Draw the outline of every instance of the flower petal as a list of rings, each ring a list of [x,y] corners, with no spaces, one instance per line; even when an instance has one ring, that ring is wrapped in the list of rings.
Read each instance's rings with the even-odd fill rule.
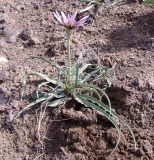
[[[63,21],[65,25],[68,23],[68,19],[64,13],[65,12],[61,12],[61,14]]]
[[[77,22],[76,24],[78,27],[84,25],[84,24],[89,17],[90,16],[86,16],[84,17]]]
[[[70,24],[72,27],[76,27],[76,17],[78,12],[77,11],[71,16],[70,17]]]
[[[59,13],[56,11],[57,12],[53,12],[53,13],[55,17],[61,25],[62,23],[63,25],[63,22]]]
[[[59,13],[56,11],[53,13],[58,22],[66,28],[67,28],[71,29],[76,28],[80,26],[84,25],[84,24],[89,16],[86,16],[81,19],[78,21],[76,21],[76,17],[78,13],[77,10],[74,14],[70,15],[71,14],[66,15],[65,13],[61,11],[61,13]]]
[[[77,11],[71,16],[71,20],[76,21],[76,17],[78,12]]]

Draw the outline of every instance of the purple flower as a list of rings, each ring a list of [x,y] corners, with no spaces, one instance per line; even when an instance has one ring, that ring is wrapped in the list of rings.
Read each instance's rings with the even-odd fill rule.
[[[84,25],[84,24],[88,18],[90,16],[86,16],[84,17],[78,21],[76,20],[77,12],[76,12],[72,15],[65,15],[64,12],[63,13],[62,11],[60,15],[57,11],[53,13],[55,17],[61,25],[62,25],[66,28],[71,29],[77,28],[83,25]]]

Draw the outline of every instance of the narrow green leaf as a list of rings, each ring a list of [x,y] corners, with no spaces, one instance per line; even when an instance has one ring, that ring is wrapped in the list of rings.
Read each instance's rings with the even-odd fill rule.
[[[93,65],[94,64],[86,64],[82,66],[83,67],[79,69],[79,75],[83,73],[87,68]]]
[[[31,57],[27,59],[40,59],[46,62],[55,67],[59,70],[60,70],[61,72],[62,68],[58,63],[51,61],[50,61],[43,57],[35,57],[31,56]]]
[[[82,93],[86,91],[89,93],[91,93],[91,92],[96,94],[99,99],[101,100],[101,96],[102,97],[98,91],[94,88],[90,87],[87,85],[82,84],[84,85],[80,85],[78,89],[78,93]]]
[[[55,67],[59,72],[59,74],[63,74],[66,75],[66,71],[67,73],[66,68],[65,66],[61,66],[57,63],[49,60],[45,58],[40,56],[38,57],[30,56],[32,57],[30,57],[26,60],[33,59],[38,59],[42,60],[46,62],[50,65]]]
[[[33,106],[41,102],[45,101],[48,97],[43,97],[41,98],[40,98],[29,104],[20,111],[19,111],[15,117],[14,116],[13,121],[18,118],[21,114],[28,110]]]
[[[47,75],[41,73],[35,72],[33,72],[28,75],[36,75],[42,78],[51,83],[56,85],[63,86],[62,82],[58,81],[60,80],[55,80],[52,78],[51,78]]]
[[[111,116],[111,111],[112,109],[110,100],[108,96],[103,89],[100,88],[95,85],[91,84],[83,84],[83,85],[94,89],[98,91],[103,94],[106,98],[108,102],[109,108],[109,112]],[[107,104],[106,107],[108,107]]]
[[[39,91],[41,88],[41,87],[45,86],[50,83],[52,82],[41,82],[43,83],[39,84],[36,90],[36,94],[37,98],[41,98],[39,96]]]
[[[27,75],[25,72],[21,81],[21,88],[20,93],[21,101],[24,94],[24,91],[26,87]]]
[[[62,98],[49,102],[48,105],[50,107],[56,107],[64,103],[68,100],[68,97],[62,97]]]
[[[80,81],[81,84],[88,80],[97,73],[99,72],[99,69],[95,70],[90,73],[86,76]]]

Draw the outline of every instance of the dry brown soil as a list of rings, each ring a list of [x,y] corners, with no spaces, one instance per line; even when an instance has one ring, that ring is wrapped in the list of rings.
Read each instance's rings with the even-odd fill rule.
[[[90,109],[78,108],[78,110],[74,107],[74,103],[54,109],[49,108],[47,111],[41,127],[41,142],[39,142],[36,135],[37,127],[37,106],[29,111],[21,117],[13,124],[9,123],[12,117],[23,107],[27,104],[32,101],[31,95],[37,82],[35,77],[30,77],[23,101],[21,101],[19,96],[20,86],[20,81],[23,75],[23,70],[35,70],[41,72],[54,74],[55,72],[51,67],[41,61],[35,59],[27,61],[24,60],[31,56],[44,56],[52,61],[56,61],[61,64],[65,64],[66,54],[65,32],[62,27],[58,25],[53,16],[52,12],[56,10],[60,11],[71,12],[78,10],[86,6],[79,1],[49,0],[0,0],[0,56],[5,56],[9,62],[0,66],[0,160],[154,160],[154,61],[154,41],[150,38],[154,38],[154,6],[132,3],[124,3],[105,10],[101,7],[97,9],[90,11],[91,17],[85,26],[75,31],[73,42],[73,50],[74,58],[82,50],[86,58],[93,58],[97,55],[100,57],[102,64],[111,65],[116,61],[116,73],[117,77],[112,86],[108,91],[113,108],[120,114],[127,118],[134,132],[137,142],[138,151],[135,151],[132,139],[126,128],[122,128],[121,141],[119,146],[113,154],[108,156],[114,147],[116,139],[116,130],[107,120],[99,116],[95,117]],[[27,37],[19,36],[24,31]]]

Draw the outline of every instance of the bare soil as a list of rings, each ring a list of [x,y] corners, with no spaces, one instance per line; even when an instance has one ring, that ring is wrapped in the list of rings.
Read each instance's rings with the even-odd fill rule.
[[[118,6],[114,6],[110,9],[104,9],[101,7],[90,12],[90,19],[84,27],[74,32],[73,49],[74,58],[78,55],[82,50],[86,58],[94,59],[96,55],[100,57],[102,64],[110,66],[116,62],[116,72],[117,78],[114,82],[112,87],[108,91],[113,108],[120,114],[127,118],[134,132],[137,142],[138,151],[135,151],[131,136],[128,132],[127,127],[122,129],[122,136],[120,144],[118,148],[113,154],[109,155],[114,147],[116,140],[116,130],[106,119],[97,115],[95,116],[91,110],[79,106],[73,102],[55,109],[48,108],[41,126],[41,142],[38,141],[37,134],[37,111],[39,105],[29,111],[21,117],[13,124],[9,122],[16,113],[27,104],[32,101],[31,95],[38,81],[38,77],[30,77],[24,97],[22,101],[20,99],[20,83],[24,71],[36,70],[40,72],[53,74],[57,72],[47,64],[35,59],[25,60],[31,56],[44,56],[52,61],[55,61],[61,64],[65,64],[66,54],[65,33],[62,28],[54,19],[52,12],[56,10],[66,12],[72,12],[85,7],[85,5],[79,1],[47,0],[1,0],[0,5],[0,56],[4,56],[8,59],[8,63],[0,64],[0,159],[3,160],[98,160],[154,160],[154,96],[154,41],[151,39],[154,38],[154,6],[146,5],[135,3],[124,3]]]

